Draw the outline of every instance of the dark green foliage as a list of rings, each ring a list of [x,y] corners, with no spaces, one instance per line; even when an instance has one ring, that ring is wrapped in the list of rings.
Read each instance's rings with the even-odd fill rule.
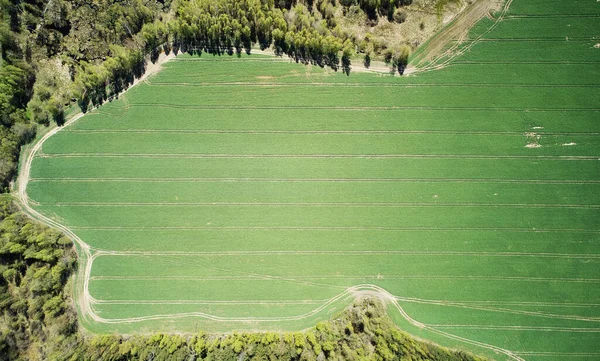
[[[274,7],[272,3],[247,0],[240,1],[232,0],[221,0],[218,7],[212,0],[183,0],[176,10],[178,16],[176,20],[168,24],[169,31],[173,39],[173,48],[193,53],[203,51],[215,54],[228,54],[250,52],[251,44],[259,44],[263,49],[273,44],[278,55],[286,54],[300,62],[328,66],[337,69],[339,65],[339,53],[351,44],[348,36],[335,28],[331,3],[324,1],[316,3],[316,11],[300,3],[290,8],[281,9]]]
[[[87,62],[81,62],[79,70],[75,76],[73,94],[77,98],[80,108],[85,112],[90,104],[97,106],[109,98],[118,94],[125,89],[133,82],[134,78],[142,75],[146,65],[143,52],[140,50],[132,50],[115,45],[111,47],[111,53],[102,64],[95,65]]]
[[[403,45],[392,49],[387,49],[384,55],[384,59],[386,63],[391,64],[393,72],[397,71],[401,75],[403,74],[408,64],[408,60],[410,53],[410,49],[407,45]]]
[[[76,257],[71,241],[58,232],[32,221],[23,214],[16,211],[9,196],[2,196],[0,200],[0,310],[2,316],[0,336],[0,360],[18,360],[36,356],[40,359],[47,359],[51,357],[59,343],[76,337],[76,317],[69,303],[69,296],[65,291],[65,286],[76,264]]]
[[[358,5],[365,13],[369,19],[374,20],[381,16],[383,17],[387,17],[388,20],[392,20],[396,9],[402,6],[408,5],[412,4],[412,0],[340,0],[340,4],[345,7],[348,7]]]
[[[5,190],[16,171],[16,167],[20,148],[21,145],[31,140],[35,133],[34,125],[30,125],[23,108],[26,106],[29,96],[27,89],[30,81],[30,72],[14,65],[5,65],[0,70],[0,190]]]

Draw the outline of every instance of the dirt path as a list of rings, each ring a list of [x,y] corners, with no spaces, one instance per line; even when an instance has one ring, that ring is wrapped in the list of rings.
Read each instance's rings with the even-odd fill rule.
[[[91,297],[89,293],[89,281],[93,260],[95,258],[89,245],[82,240],[73,232],[65,226],[43,215],[31,207],[29,198],[27,192],[27,186],[30,179],[31,167],[34,157],[41,149],[45,141],[58,132],[74,123],[85,115],[80,111],[67,121],[62,127],[56,126],[50,130],[43,136],[24,154],[25,158],[21,165],[18,176],[17,184],[16,197],[20,202],[23,211],[33,218],[37,220],[61,231],[71,238],[75,243],[79,251],[80,262],[83,266],[76,277],[75,288],[75,301],[84,319],[91,319],[97,322],[101,322],[104,320],[96,314],[91,305]],[[167,56],[162,53],[156,63],[149,63],[144,74],[133,82],[129,89],[135,86],[160,70],[162,65],[176,56],[172,53]]]
[[[427,42],[415,60],[409,65],[408,69],[410,73],[417,72],[427,69],[434,64],[445,58],[454,58],[460,45],[465,41],[471,28],[485,16],[490,16],[491,12],[499,9],[502,3],[502,0],[477,0],[459,15],[446,27]],[[454,41],[454,43],[451,47],[444,51],[448,44]]]

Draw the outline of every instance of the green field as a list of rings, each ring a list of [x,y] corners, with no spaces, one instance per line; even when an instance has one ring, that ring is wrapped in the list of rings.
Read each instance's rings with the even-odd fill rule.
[[[94,111],[49,138],[34,159],[27,191],[34,209],[69,228],[90,247],[92,264],[86,290],[95,319],[84,316],[84,326],[95,332],[301,330],[336,314],[358,294],[392,295],[400,307],[389,306],[390,313],[402,328],[417,336],[499,359],[552,360],[600,360],[600,44],[600,3],[593,0],[513,0],[507,11],[481,21],[451,55],[437,60],[444,68],[403,77],[354,71],[349,76],[266,56],[223,57],[182,55],[167,63],[163,70],[116,100]]]

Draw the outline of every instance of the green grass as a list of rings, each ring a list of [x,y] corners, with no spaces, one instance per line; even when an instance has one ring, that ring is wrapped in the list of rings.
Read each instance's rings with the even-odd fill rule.
[[[580,208],[576,209],[554,208],[501,207],[477,206],[431,206],[412,205],[390,207],[377,205],[355,206],[333,205],[241,205],[164,205],[160,206],[150,205],[78,205],[44,206],[44,210],[51,214],[59,214],[68,227],[87,227],[91,224],[96,227],[206,227],[210,228],[225,227],[302,227],[373,227],[396,228],[418,227],[433,228],[517,228],[521,229],[532,228],[547,230],[582,229],[593,231],[600,231],[597,219],[600,212],[599,208]]]
[[[522,42],[497,42],[489,41],[478,44],[476,51],[468,52],[465,56],[461,57],[460,61],[467,62],[504,62],[508,61],[513,62],[532,62],[532,59],[539,59],[538,62],[545,62],[549,63],[554,62],[566,63],[571,62],[597,61],[598,57],[596,48],[594,48],[595,42],[588,40],[578,41],[559,42],[555,41],[539,41],[533,48],[530,44]]]
[[[83,133],[69,134],[65,132],[56,135],[48,145],[44,145],[43,151],[45,155],[64,154],[89,154],[154,155],[158,157],[162,155],[280,155],[288,156],[311,155],[463,155],[484,154],[496,151],[503,155],[513,155],[530,156],[532,152],[523,146],[529,143],[528,136],[521,134],[469,134],[459,138],[456,134],[366,134],[362,133],[344,134],[226,134],[231,143],[222,143],[223,134],[157,133]],[[600,144],[600,136],[563,134],[546,136],[538,142],[544,146],[534,155],[560,156],[593,155]],[[579,145],[572,150],[562,144],[574,142]]]
[[[218,57],[181,55],[155,76],[51,137],[34,160],[28,192],[36,209],[66,225],[91,246],[94,259],[89,286],[95,312],[112,323],[105,324],[84,320],[85,327],[96,332],[299,330],[336,315],[354,296],[342,293],[350,286],[374,283],[394,295],[412,318],[429,326],[423,330],[410,324],[392,307],[389,311],[399,325],[417,336],[501,359],[506,357],[451,335],[514,351],[525,360],[600,358],[600,221],[600,66],[597,47],[600,6],[594,1],[514,0],[506,17],[490,32],[494,19],[483,19],[461,47],[466,53],[451,60],[444,69],[403,77],[352,72],[350,76],[264,56]],[[223,318],[218,321],[200,317],[197,312]]]
[[[488,38],[495,39],[550,39],[554,38],[566,41],[570,38],[587,40],[597,36],[594,30],[600,23],[600,18],[596,17],[585,18],[560,17],[547,18],[541,17],[533,17],[531,18],[510,18],[500,23],[493,32],[489,34]]]
[[[535,16],[544,15],[581,15],[585,16],[596,15],[600,15],[600,8],[596,2],[584,0],[573,0],[569,1],[555,0],[530,0],[526,1],[513,1],[510,8],[510,15],[531,15]]]
[[[441,131],[456,132],[463,131],[498,132],[513,132],[520,134],[531,131],[533,127],[543,127],[537,132],[600,132],[600,124],[595,121],[596,111],[561,112],[553,111],[540,112],[522,111],[503,111],[482,110],[475,112],[468,110],[444,110],[443,117],[439,117],[439,110],[366,110],[359,113],[361,116],[348,117],[348,113],[359,112],[355,110],[278,109],[254,110],[240,117],[239,112],[223,110],[203,110],[200,118],[196,109],[181,109],[177,111],[177,117],[173,117],[173,111],[165,108],[132,107],[120,117],[110,116],[104,109],[111,105],[106,105],[101,114],[93,113],[87,116],[91,121],[73,123],[72,131],[123,131],[144,130],[193,131],[222,129],[229,130],[271,131],[275,130],[292,131],[353,130],[390,131]],[[565,124],[565,114],[571,121]],[[71,128],[62,131],[69,132]]]
[[[227,244],[231,249],[243,251],[253,251],[258,243],[268,250],[304,251],[308,250],[327,251],[339,250],[339,245],[344,243],[344,250],[359,251],[367,249],[372,251],[389,250],[409,251],[414,250],[435,251],[528,252],[574,254],[592,253],[596,248],[597,234],[583,231],[563,231],[559,232],[527,230],[506,230],[502,232],[491,230],[408,229],[402,230],[370,230],[322,229],[318,230],[298,229],[294,230],[262,229],[227,229],[178,229],[174,230],[114,229],[81,229],[76,232],[92,246],[101,249],[113,249],[119,251],[175,251],[218,252],[223,250],[223,244]]]
[[[165,183],[176,181],[227,181],[234,178],[240,181],[263,183],[267,180],[293,179],[326,180],[344,179],[349,180],[374,179],[403,181],[410,180],[446,180],[450,182],[479,180],[488,183],[496,180],[517,181],[549,180],[565,183],[573,183],[581,181],[597,181],[598,165],[597,161],[576,159],[572,160],[525,158],[496,159],[425,157],[387,158],[222,158],[185,158],[165,157],[159,158],[137,157],[78,157],[38,158],[34,163],[32,173],[34,180],[58,182],[67,184],[78,179],[105,182],[143,180]]]
[[[394,204],[398,203],[457,204],[465,203],[499,205],[522,204],[523,199],[529,199],[541,205],[597,205],[600,201],[600,184],[523,184],[518,187],[505,183],[490,184],[471,182],[424,182],[420,181],[404,182],[401,188],[394,182],[380,182],[375,186],[368,182],[317,182],[269,183],[258,187],[253,182],[216,182],[204,184],[200,187],[193,182],[182,182],[175,188],[166,187],[160,183],[122,182],[71,182],[67,187],[61,182],[36,182],[30,185],[29,194],[39,202],[49,205],[53,203],[66,204],[81,201],[77,194],[86,194],[86,201],[91,203],[102,202],[126,203],[130,202],[184,204],[220,202],[253,203],[257,201],[279,203],[349,203],[362,202]]]

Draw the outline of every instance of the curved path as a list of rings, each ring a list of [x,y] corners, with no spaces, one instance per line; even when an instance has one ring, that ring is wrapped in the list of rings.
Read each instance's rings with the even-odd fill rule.
[[[409,64],[408,73],[413,74],[435,70],[439,70],[444,68],[451,64],[453,60],[467,52],[493,30],[497,27],[500,22],[504,20],[507,15],[508,11],[513,0],[506,0],[502,6],[498,16],[495,19],[492,25],[468,44],[462,48],[459,47],[466,39],[470,31],[471,27],[481,20],[492,8],[489,4],[484,2],[476,3],[473,6],[481,4],[486,5],[474,12],[474,18],[464,24],[457,25],[455,24],[445,31],[452,33],[455,26],[459,31],[459,35],[454,45],[431,60],[428,65],[422,66]],[[440,42],[445,44],[444,39]]]
[[[398,301],[403,299],[391,294],[381,287],[371,284],[363,284],[346,288],[339,294],[323,302],[323,304],[308,312],[297,316],[255,318],[251,317],[239,318],[232,317],[228,318],[200,312],[148,316],[117,319],[108,319],[98,316],[92,305],[99,302],[92,297],[89,292],[89,284],[93,262],[96,257],[106,254],[114,255],[119,252],[94,250],[71,230],[67,227],[40,213],[31,206],[27,191],[27,186],[30,179],[32,161],[40,151],[45,141],[62,129],[74,123],[85,115],[79,112],[66,122],[63,127],[55,127],[42,136],[34,145],[23,154],[24,158],[19,173],[17,184],[16,195],[22,206],[22,210],[33,218],[64,233],[74,241],[78,251],[81,269],[77,272],[75,287],[75,300],[82,318],[88,321],[106,324],[139,322],[148,320],[167,319],[173,319],[187,317],[198,317],[219,322],[245,322],[249,321],[262,322],[271,322],[292,321],[306,319],[315,315],[334,303],[348,297],[357,297],[372,296],[377,297],[398,311],[403,318],[413,326],[450,339],[503,354],[516,361],[525,361],[513,351],[461,337],[438,329],[415,320],[406,313]],[[150,75],[158,71],[161,64],[171,59],[174,56],[163,57],[155,64],[151,65],[145,74],[134,82],[133,87],[146,79]]]
[[[96,314],[91,305],[91,297],[89,293],[89,282],[93,260],[90,246],[86,243],[67,227],[43,215],[31,207],[27,193],[27,186],[30,179],[32,161],[41,149],[45,141],[58,132],[63,129],[74,123],[86,114],[79,112],[70,119],[62,126],[55,126],[45,134],[29,149],[22,155],[25,157],[21,164],[18,175],[16,196],[20,202],[23,211],[33,218],[37,220],[61,231],[71,238],[75,243],[79,251],[79,259],[80,265],[83,265],[83,270],[79,270],[76,278],[75,295],[75,300],[83,318],[102,323],[104,320]],[[176,57],[172,52],[170,55],[161,54],[157,62],[148,64],[146,71],[140,78],[136,79],[130,87],[123,92],[125,92],[135,86],[160,70],[162,64]]]

